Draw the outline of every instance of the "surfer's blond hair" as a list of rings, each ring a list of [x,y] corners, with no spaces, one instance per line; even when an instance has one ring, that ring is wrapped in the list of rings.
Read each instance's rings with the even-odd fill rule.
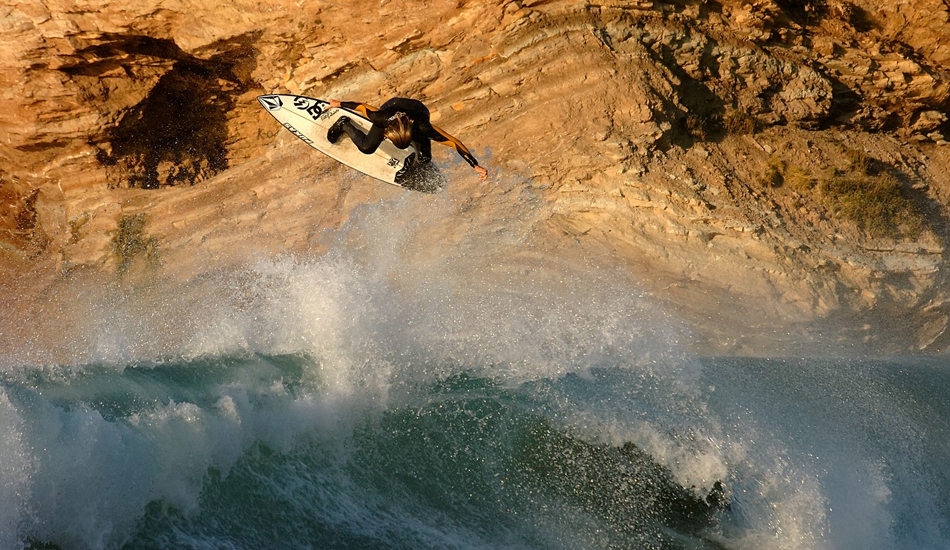
[[[412,140],[412,121],[405,113],[399,112],[388,120],[383,135],[399,148],[403,149],[409,146]]]

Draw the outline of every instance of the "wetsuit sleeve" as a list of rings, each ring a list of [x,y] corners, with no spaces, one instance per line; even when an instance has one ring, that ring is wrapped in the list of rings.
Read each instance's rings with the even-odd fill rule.
[[[440,144],[448,146],[456,150],[461,157],[473,167],[478,166],[478,162],[468,148],[462,142],[436,126],[430,125],[432,131],[429,133],[429,137]]]

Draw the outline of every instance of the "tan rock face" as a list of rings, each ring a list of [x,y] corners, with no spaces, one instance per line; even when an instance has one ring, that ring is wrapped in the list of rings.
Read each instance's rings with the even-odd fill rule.
[[[879,8],[863,1],[793,2],[775,0],[706,2],[356,1],[351,3],[235,2],[213,7],[207,3],[133,0],[119,4],[0,1],[0,238],[8,271],[47,260],[61,268],[119,266],[112,242],[124,216],[146,214],[146,231],[160,241],[166,258],[188,258],[196,248],[221,258],[247,247],[296,251],[310,249],[314,227],[337,227],[362,200],[397,191],[338,182],[299,186],[339,169],[280,130],[253,99],[263,92],[289,92],[378,103],[394,95],[419,97],[431,107],[434,119],[485,156],[496,177],[487,187],[459,176],[453,190],[477,199],[460,205],[470,221],[445,230],[460,239],[511,191],[498,177],[522,173],[542,204],[527,223],[546,245],[557,249],[559,239],[578,240],[622,258],[665,299],[702,324],[711,349],[754,326],[807,325],[817,320],[861,317],[871,336],[895,313],[921,329],[909,347],[943,348],[948,312],[942,270],[945,235],[941,225],[950,191],[945,141],[950,130],[950,29],[945,1],[915,0]],[[784,181],[848,169],[847,150],[862,149],[899,180],[932,222],[912,238],[870,238],[805,187],[762,185],[763,175],[781,163]],[[729,130],[738,113],[756,126],[756,135]],[[724,351],[755,351],[738,343]]]

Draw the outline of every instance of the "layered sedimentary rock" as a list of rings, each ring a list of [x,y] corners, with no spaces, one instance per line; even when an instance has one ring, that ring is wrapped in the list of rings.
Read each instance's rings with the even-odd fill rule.
[[[399,191],[326,176],[339,168],[282,133],[253,99],[261,93],[285,92],[378,102],[394,95],[416,96],[432,107],[434,118],[473,147],[494,173],[488,185],[460,175],[452,185],[467,220],[490,220],[512,186],[503,182],[517,174],[542,202],[529,221],[540,246],[556,247],[565,239],[610,251],[640,275],[653,294],[695,322],[706,352],[770,352],[784,336],[827,338],[822,323],[846,328],[839,337],[893,349],[945,349],[949,309],[944,276],[950,123],[950,8],[944,0],[917,0],[880,7],[864,1],[515,1],[249,2],[210,7],[205,3],[132,0],[119,4],[4,1],[0,11],[0,235],[8,274],[47,264],[64,273],[82,267],[112,272],[157,242],[165,262],[188,274],[195,251],[220,259],[251,247],[294,252],[310,248],[315,228],[340,226],[357,204]],[[856,150],[873,161],[875,173],[893,176],[924,217],[919,228],[880,235],[841,215],[812,188],[791,184],[793,178],[818,182],[830,171],[848,172]],[[145,236],[123,249],[121,235],[134,227]],[[444,231],[469,231],[472,221]]]

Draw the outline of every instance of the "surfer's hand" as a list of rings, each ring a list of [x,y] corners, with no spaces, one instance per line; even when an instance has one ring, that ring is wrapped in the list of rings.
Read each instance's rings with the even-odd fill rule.
[[[330,109],[331,108],[340,108],[341,106],[341,102],[337,100],[332,99],[328,101]]]
[[[483,167],[476,165],[474,168],[479,175],[480,175],[480,179],[483,181],[487,180],[488,174],[488,170]]]

